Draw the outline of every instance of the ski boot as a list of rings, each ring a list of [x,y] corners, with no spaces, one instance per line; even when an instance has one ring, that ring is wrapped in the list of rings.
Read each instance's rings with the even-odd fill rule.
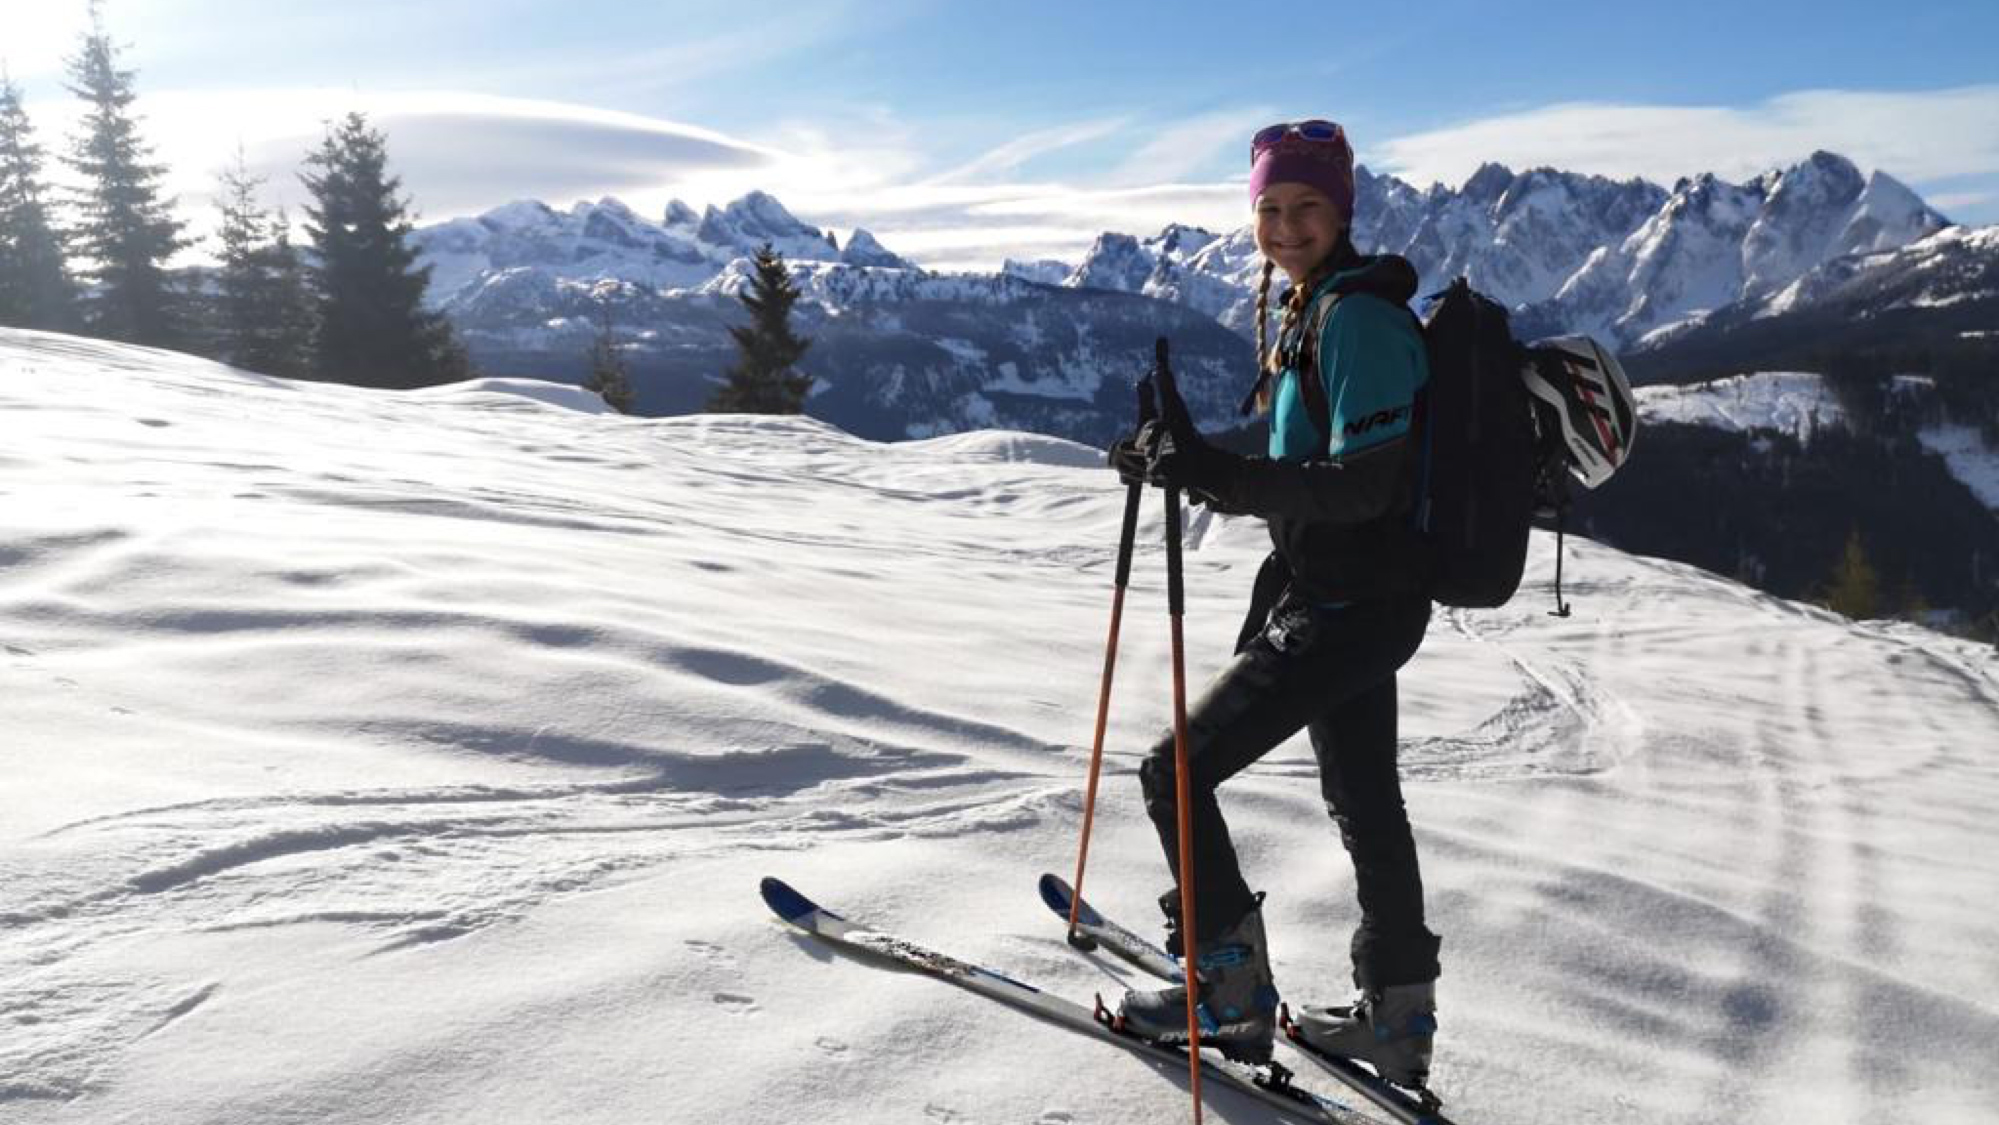
[[[1230,1059],[1251,1064],[1267,1063],[1272,1055],[1278,1000],[1268,960],[1268,949],[1260,909],[1262,898],[1260,894],[1248,912],[1217,938],[1197,945],[1197,1014],[1203,1046],[1214,1046]],[[1185,985],[1177,985],[1159,990],[1128,992],[1120,1003],[1113,1026],[1148,1040],[1182,1046],[1188,1039]],[[1180,951],[1178,891],[1162,896],[1161,904],[1168,917],[1169,949]]]
[[[1434,982],[1393,986],[1365,992],[1350,1006],[1304,1008],[1291,1025],[1296,1037],[1316,1050],[1368,1064],[1383,1080],[1414,1090],[1425,1090],[1437,1026]]]

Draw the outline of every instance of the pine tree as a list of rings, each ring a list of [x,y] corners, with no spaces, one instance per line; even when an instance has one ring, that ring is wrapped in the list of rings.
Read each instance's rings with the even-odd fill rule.
[[[314,348],[314,370],[318,378],[380,387],[405,388],[457,381],[470,377],[470,364],[448,321],[421,304],[430,276],[429,266],[420,266],[407,239],[413,228],[406,200],[399,198],[400,180],[388,173],[385,138],[357,112],[330,127],[320,147],[306,158],[312,170],[301,177],[314,200],[307,208],[309,232],[317,259],[318,323]]]
[[[223,173],[220,182],[220,263],[215,310],[218,358],[253,371],[287,377],[305,377],[311,373],[312,312],[303,263],[289,239],[288,219],[281,214],[275,217],[260,207],[256,198],[264,180],[249,173],[240,150],[235,165]]]
[[[149,162],[150,149],[139,135],[133,110],[135,72],[118,68],[116,50],[93,3],[91,27],[78,54],[69,61],[70,90],[88,104],[67,162],[86,183],[76,203],[82,218],[76,232],[78,248],[89,263],[84,275],[98,285],[87,309],[91,329],[102,337],[170,347],[186,341],[185,304],[166,271],[166,262],[184,246],[181,223],[172,216],[160,184],[165,168]]]
[[[259,253],[269,238],[269,218],[256,201],[264,180],[249,173],[240,148],[234,165],[224,171],[219,180],[218,206],[221,214],[216,236],[220,246],[214,317],[218,359],[253,370],[262,370],[253,360],[262,326],[257,319],[259,294],[268,284],[265,259]]]
[[[794,335],[789,322],[791,310],[800,296],[781,257],[767,242],[757,252],[751,290],[739,297],[752,316],[751,325],[730,328],[741,357],[728,373],[728,381],[712,398],[708,409],[720,412],[801,414],[813,378],[793,370],[812,342]]]
[[[585,389],[598,393],[606,403],[621,414],[633,414],[634,396],[625,362],[616,342],[612,318],[607,304],[599,304],[596,332],[589,355],[589,373],[583,385]]]
[[[309,270],[291,238],[289,214],[281,207],[272,223],[272,238],[261,250],[267,264],[268,285],[258,306],[268,330],[260,339],[259,367],[255,369],[287,378],[309,378],[314,372],[314,351],[317,317]]]
[[[1824,599],[1827,607],[1854,620],[1873,618],[1879,615],[1881,601],[1880,582],[1874,567],[1866,557],[1858,530],[1854,529],[1850,534],[1840,560],[1836,565]]]
[[[20,91],[6,75],[0,73],[0,325],[66,331],[81,326],[75,285],[67,270],[63,240],[51,220],[42,185],[42,149],[34,140],[31,124],[22,105]]]

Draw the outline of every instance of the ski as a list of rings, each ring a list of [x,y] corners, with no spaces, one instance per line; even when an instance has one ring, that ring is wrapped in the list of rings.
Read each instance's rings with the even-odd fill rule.
[[[1076,933],[1082,940],[1071,939],[1071,944],[1086,951],[1100,947],[1138,968],[1171,983],[1183,983],[1183,975],[1179,960],[1163,949],[1096,911],[1085,899],[1076,911]],[[1067,924],[1071,914],[1074,892],[1068,883],[1059,876],[1051,873],[1041,876],[1039,890],[1044,903]]]
[[[1078,1033],[1120,1046],[1183,1075],[1187,1064],[1186,1052],[1113,1030],[1100,1000],[1094,1009],[1042,991],[1016,979],[849,920],[823,908],[777,878],[766,877],[759,888],[766,904],[785,922],[832,945],[865,954],[929,975]],[[1368,1119],[1352,1105],[1308,1091],[1293,1082],[1290,1072],[1278,1064],[1252,1066],[1204,1054],[1201,1060],[1203,1078],[1268,1105],[1292,1120],[1309,1125],[1368,1125]]]
[[[1381,1111],[1403,1125],[1453,1125],[1440,1113],[1441,1103],[1431,1091],[1414,1092],[1384,1080],[1353,1060],[1319,1051],[1302,1038],[1286,1007],[1280,1016],[1280,1028],[1291,1045]],[[1076,911],[1076,933],[1086,940],[1079,942],[1072,938],[1071,944],[1088,951],[1093,943],[1132,965],[1170,983],[1180,984],[1184,979],[1179,961],[1157,946],[1103,915],[1084,900]],[[1067,925],[1074,897],[1071,887],[1060,877],[1051,873],[1042,875],[1038,886],[1044,903]]]
[[[1441,1112],[1441,1100],[1430,1090],[1413,1091],[1389,1082],[1353,1060],[1321,1051],[1303,1038],[1286,1005],[1281,1009],[1279,1027],[1291,1045],[1380,1110],[1404,1125],[1453,1125]]]

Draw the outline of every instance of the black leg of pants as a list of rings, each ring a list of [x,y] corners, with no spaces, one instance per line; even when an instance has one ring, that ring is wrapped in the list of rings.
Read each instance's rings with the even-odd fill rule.
[[[1307,729],[1320,766],[1322,793],[1354,865],[1362,919],[1351,943],[1356,984],[1367,989],[1436,979],[1439,941],[1425,925],[1419,868],[1396,769],[1396,672],[1419,647],[1429,618],[1429,600],[1416,595],[1323,610],[1286,598],[1271,612],[1268,623],[1189,708],[1188,725],[1197,940],[1211,940],[1232,926],[1253,904],[1216,799],[1216,788],[1302,728]],[[1170,729],[1140,767],[1145,803],[1178,879],[1178,828],[1174,741]]]

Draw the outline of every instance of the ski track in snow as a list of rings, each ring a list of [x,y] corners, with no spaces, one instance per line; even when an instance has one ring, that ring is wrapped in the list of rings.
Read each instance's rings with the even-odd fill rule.
[[[1032,896],[1032,875],[1072,863],[1120,500],[1086,449],[1026,435],[986,434],[877,446],[803,419],[617,419],[487,389],[399,395],[267,380],[161,352],[0,330],[0,498],[0,699],[7,700],[0,848],[0,1120],[193,1122],[657,1119],[699,1121],[1106,1121],[1184,1114],[1184,1092],[1128,1059],[1073,1064],[1077,1044],[921,982],[882,976],[771,929],[753,895],[756,874],[779,871],[914,938],[1082,997],[1131,977],[1070,953]],[[1570,540],[1570,619],[1547,616],[1552,543],[1537,536],[1526,588],[1500,612],[1437,611],[1426,646],[1403,676],[1402,768],[1446,965],[1438,1082],[1466,1122],[1542,1121],[1549,1106],[1610,1122],[1835,1120],[1956,1119],[1999,1094],[1978,1046],[1999,1041],[1990,809],[1999,805],[1999,685],[1992,653],[1905,625],[1852,623],[1682,567]],[[1300,736],[1223,790],[1238,853],[1268,902],[1280,986],[1296,1001],[1343,993],[1353,885]],[[1125,628],[1090,895],[1141,927],[1165,873],[1131,775],[1165,719],[1162,516],[1147,506]],[[1265,542],[1261,525],[1198,512],[1188,521],[1190,679],[1218,668]],[[1021,1067],[1074,1069],[1077,1080],[1052,1092],[1009,1081]],[[623,1074],[581,1106],[566,1075]],[[731,1051],[684,1053],[687,1020]],[[828,1067],[851,1092],[827,1102]]]

